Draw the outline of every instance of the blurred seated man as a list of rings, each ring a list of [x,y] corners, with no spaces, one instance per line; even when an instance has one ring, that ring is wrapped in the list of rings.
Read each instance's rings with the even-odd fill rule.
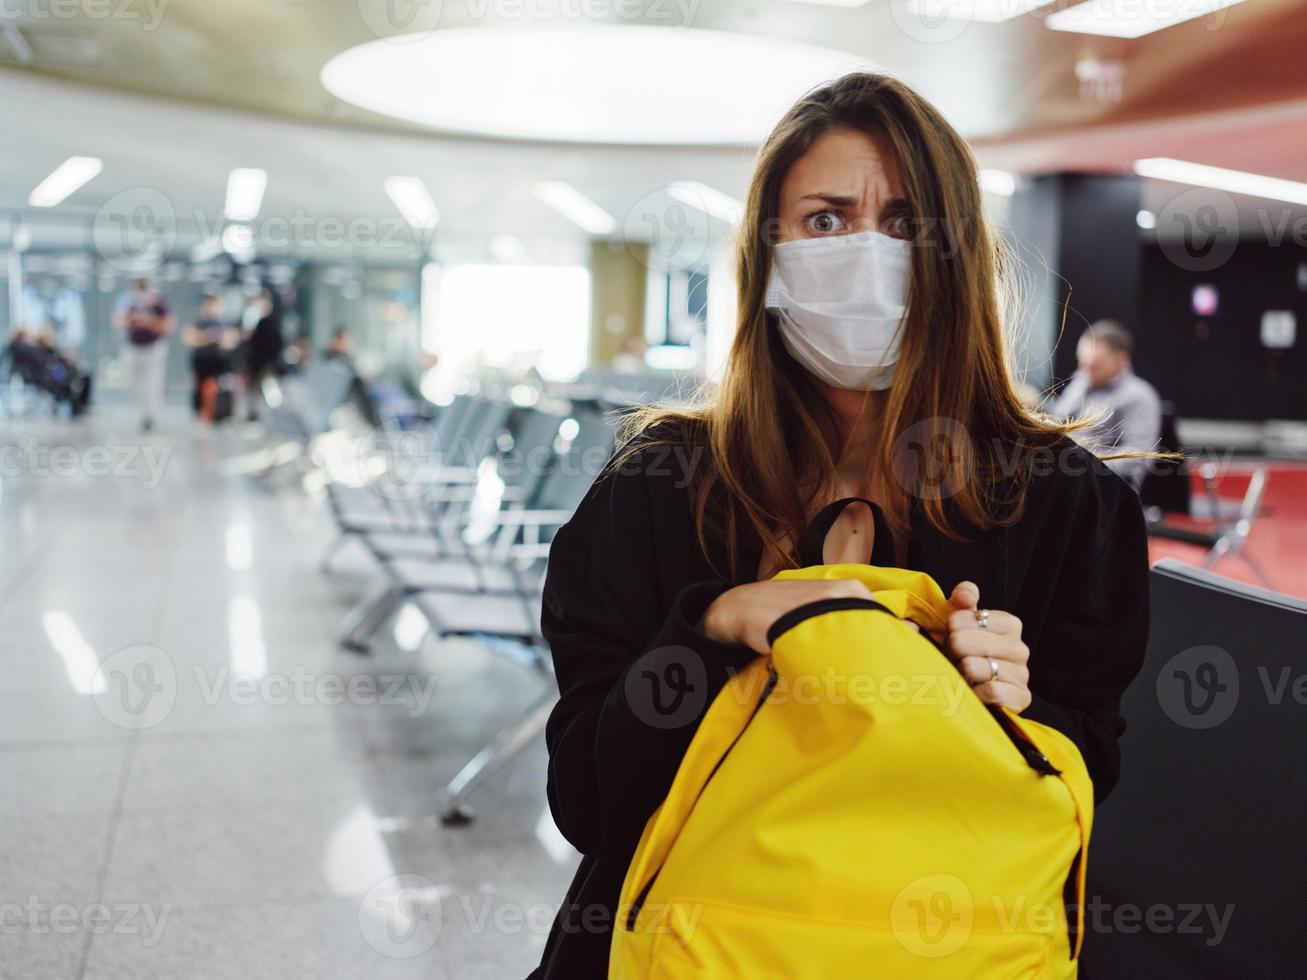
[[[348,366],[353,366],[352,344],[352,337],[348,328],[344,326],[338,326],[333,331],[323,354],[324,360],[333,360],[341,362]]]
[[[1119,452],[1149,451],[1157,448],[1161,430],[1161,403],[1156,389],[1133,372],[1132,365],[1133,337],[1122,324],[1113,320],[1100,320],[1090,325],[1081,336],[1077,346],[1078,368],[1059,393],[1044,409],[1048,414],[1061,418],[1096,415],[1101,421],[1085,432],[1098,443],[1094,448]],[[1150,461],[1146,459],[1107,460],[1106,465],[1123,477],[1137,490],[1147,474]]]
[[[89,374],[83,370],[73,354],[58,347],[56,335],[52,327],[46,325],[39,332],[35,343],[24,354],[31,366],[32,376],[23,378],[52,395],[58,401],[67,403],[73,417],[80,416],[87,408],[90,401],[92,380]]]
[[[612,366],[615,371],[626,374],[636,374],[646,372],[648,367],[644,356],[648,347],[646,340],[641,336],[636,336],[625,339],[617,355],[613,357]]]
[[[8,359],[11,372],[28,384],[37,385],[42,361],[40,351],[28,330],[19,327],[14,333],[4,352],[4,356]]]
[[[374,390],[360,375],[354,360],[352,336],[349,329],[344,325],[335,327],[321,355],[324,361],[338,364],[351,372],[352,380],[348,398],[368,423],[376,426],[380,418],[376,402],[385,398],[384,387]]]

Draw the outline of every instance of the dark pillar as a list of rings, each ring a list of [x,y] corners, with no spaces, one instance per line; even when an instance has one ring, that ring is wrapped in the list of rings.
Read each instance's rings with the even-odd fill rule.
[[[1028,293],[1024,298],[1028,320],[1025,361],[1027,380],[1039,387],[1067,378],[1075,369],[1075,344],[1086,325],[1102,318],[1117,318],[1133,331],[1139,330],[1140,248],[1137,218],[1141,200],[1139,179],[1133,175],[1061,173],[1026,180],[1020,185],[1009,203],[1009,235],[1028,274]]]

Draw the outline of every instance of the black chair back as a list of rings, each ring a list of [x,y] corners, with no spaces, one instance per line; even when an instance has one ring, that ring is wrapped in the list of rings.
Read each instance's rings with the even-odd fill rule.
[[[1307,903],[1303,842],[1307,819],[1307,767],[1303,761],[1307,681],[1307,602],[1239,583],[1170,559],[1158,563],[1150,577],[1152,626],[1144,670],[1124,698],[1123,779],[1096,816],[1089,853],[1084,964],[1090,980],[1126,980],[1138,977],[1286,978],[1304,975],[1297,918]]]
[[[1140,487],[1141,502],[1146,507],[1156,507],[1165,513],[1189,515],[1191,499],[1191,483],[1187,467],[1184,462],[1161,461],[1155,460],[1149,462],[1149,470]],[[1168,452],[1179,452],[1181,447],[1178,434],[1176,409],[1173,403],[1164,400],[1161,406],[1161,428],[1158,450]]]

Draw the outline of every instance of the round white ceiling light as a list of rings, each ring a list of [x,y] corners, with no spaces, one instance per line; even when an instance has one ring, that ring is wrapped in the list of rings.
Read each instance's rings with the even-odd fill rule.
[[[372,41],[347,50],[331,59],[320,72],[323,85],[337,98],[368,111],[445,131],[501,138],[602,144],[747,145],[761,141],[783,112],[805,91],[849,71],[875,69],[866,60],[848,52],[734,32],[637,25],[573,24],[522,28],[460,28]]]

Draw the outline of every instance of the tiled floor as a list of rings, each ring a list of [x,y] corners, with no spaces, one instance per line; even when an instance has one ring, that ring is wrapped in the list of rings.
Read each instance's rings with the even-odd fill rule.
[[[18,980],[181,980],[415,977],[456,980],[523,977],[534,963],[576,860],[551,823],[543,796],[544,748],[536,745],[497,776],[475,799],[479,820],[468,828],[447,829],[434,819],[440,787],[501,723],[537,695],[539,679],[467,642],[423,642],[418,650],[404,650],[387,630],[371,659],[343,653],[333,640],[338,619],[374,581],[369,558],[347,548],[330,578],[316,569],[332,528],[321,506],[288,481],[271,489],[250,478],[226,475],[225,463],[251,449],[249,436],[238,429],[203,430],[178,413],[155,435],[138,436],[127,413],[106,410],[83,422],[4,421],[0,430],[0,613],[0,978]],[[370,674],[383,683],[342,697],[352,678]],[[374,698],[392,677],[402,698]]]

